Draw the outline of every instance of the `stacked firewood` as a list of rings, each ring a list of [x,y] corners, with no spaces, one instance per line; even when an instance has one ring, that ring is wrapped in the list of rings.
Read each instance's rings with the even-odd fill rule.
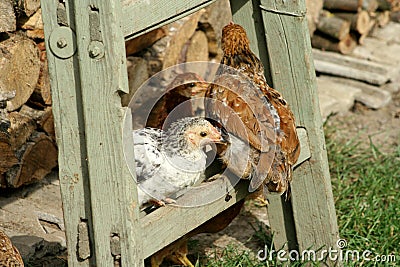
[[[363,44],[365,37],[369,35],[376,27],[383,27],[389,23],[390,19],[396,20],[400,10],[400,0],[324,0],[323,7],[324,9],[320,12],[320,16],[315,25],[316,30],[312,37],[312,46],[323,50],[339,52],[343,54],[350,54],[358,44]]]
[[[57,165],[57,150],[55,140],[48,71],[44,39],[43,26],[41,16],[40,1],[34,0],[15,1],[3,0],[0,4],[0,152],[0,187],[18,187],[24,184],[41,179]]]

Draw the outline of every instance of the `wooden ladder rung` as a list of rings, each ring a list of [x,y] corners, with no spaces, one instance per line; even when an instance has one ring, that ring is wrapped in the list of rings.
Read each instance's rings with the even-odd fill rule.
[[[217,0],[201,0],[181,1],[159,0],[140,1],[132,0],[121,0],[122,8],[122,18],[121,20],[123,33],[126,39],[131,39],[157,28],[161,27],[167,24],[189,15],[203,8],[216,1]],[[140,10],[140,12],[136,11]]]
[[[228,192],[224,191],[220,198],[209,204],[196,207],[178,207],[168,206],[160,208],[144,217],[140,219],[140,225],[143,227],[141,232],[143,237],[142,241],[143,247],[143,257],[145,258],[181,237],[216,215],[233,205],[248,195],[248,182],[243,180],[235,188],[231,188]],[[226,189],[226,179],[219,179],[214,181],[212,187],[222,189]],[[194,197],[192,193],[186,194],[183,197],[187,196]],[[213,192],[217,193],[218,189]],[[231,197],[224,197],[228,195]]]

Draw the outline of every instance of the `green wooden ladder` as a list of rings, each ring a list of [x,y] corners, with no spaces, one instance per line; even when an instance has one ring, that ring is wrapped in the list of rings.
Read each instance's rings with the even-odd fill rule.
[[[185,208],[163,207],[140,219],[136,200],[137,196],[136,186],[125,161],[123,147],[125,143],[132,145],[132,140],[122,138],[124,132],[129,133],[132,128],[131,121],[124,118],[131,115],[129,109],[121,107],[120,93],[128,93],[128,83],[124,45],[126,39],[133,38],[190,14],[214,2],[215,0],[189,0],[181,1],[159,0],[42,0],[42,9],[49,66],[57,141],[59,149],[59,173],[67,238],[69,266],[111,266],[119,262],[122,266],[143,266],[143,259],[180,237],[246,196],[246,187],[240,185],[229,193],[233,196],[229,201],[221,199],[206,206],[195,208]],[[303,151],[294,174],[291,201],[287,202],[277,196],[271,196],[268,211],[271,227],[275,234],[275,246],[296,250],[334,246],[338,236],[337,224],[316,87],[315,74],[307,25],[305,1],[287,0],[236,0],[231,2],[233,21],[245,27],[252,42],[252,49],[262,59],[267,70],[266,76],[270,84],[282,92],[290,104],[296,117]],[[133,165],[133,154],[126,156]]]

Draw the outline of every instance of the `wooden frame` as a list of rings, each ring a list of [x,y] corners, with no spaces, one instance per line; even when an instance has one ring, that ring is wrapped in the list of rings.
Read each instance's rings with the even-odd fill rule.
[[[184,1],[82,0],[42,0],[42,7],[50,74],[57,141],[59,148],[59,171],[68,246],[68,256],[69,266],[110,266],[118,262],[125,266],[143,266],[143,259],[170,243],[243,198],[247,194],[245,181],[229,192],[233,197],[227,201],[220,199],[207,206],[189,209],[169,207],[159,209],[144,218],[139,218],[136,187],[124,159],[123,143],[132,144],[132,140],[122,140],[123,132],[132,130],[129,110],[121,107],[119,94],[128,92],[124,39],[132,38],[194,12],[215,1],[190,0]],[[272,197],[269,211],[271,226],[275,233],[276,247],[288,244],[288,248],[303,249],[311,247],[332,246],[338,237],[338,232],[317,95],[315,77],[305,13],[305,1],[254,1],[236,0],[231,2],[234,21],[245,27],[252,42],[252,48],[270,69],[266,74],[269,80],[277,89],[281,89],[291,105],[298,120],[302,151],[298,166],[293,184],[291,202],[285,202],[277,197]],[[194,218],[188,221],[181,218]],[[133,159],[133,153],[127,157]]]

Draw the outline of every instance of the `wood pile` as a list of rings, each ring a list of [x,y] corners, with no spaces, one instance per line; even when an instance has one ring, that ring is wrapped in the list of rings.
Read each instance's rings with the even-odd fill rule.
[[[348,54],[352,53],[357,45],[362,45],[366,37],[372,33],[378,27],[385,27],[391,19],[395,21],[400,19],[400,0],[323,0],[323,8],[319,13],[319,18],[315,22],[315,27],[316,31],[312,33],[312,47],[324,50],[338,52],[344,54]],[[308,6],[318,6],[319,0],[310,0]]]
[[[391,102],[393,93],[397,93],[400,89],[399,83],[400,79],[400,56],[398,56],[400,49],[400,24],[395,22],[400,22],[400,0],[324,0],[322,4],[320,0],[306,0],[308,22],[313,50],[314,65],[317,75],[317,82],[321,114],[325,120],[331,114],[346,112],[352,108],[356,101],[371,109],[379,109],[385,107]]]
[[[0,187],[17,187],[41,179],[57,165],[57,149],[55,141],[55,137],[51,102],[50,87],[44,39],[43,26],[41,16],[40,1],[34,0],[15,1],[5,0],[0,2],[0,152]]]
[[[314,64],[317,74],[319,98],[322,115],[326,118],[333,113],[343,113],[350,109],[357,102],[371,109],[380,109],[385,107],[392,102],[392,96],[396,96],[400,89],[399,83],[400,79],[400,40],[399,36],[400,30],[400,23],[391,22],[383,28],[377,28],[364,40],[364,44],[357,46],[350,55],[343,55],[336,52],[324,51],[317,49],[313,49]]]

